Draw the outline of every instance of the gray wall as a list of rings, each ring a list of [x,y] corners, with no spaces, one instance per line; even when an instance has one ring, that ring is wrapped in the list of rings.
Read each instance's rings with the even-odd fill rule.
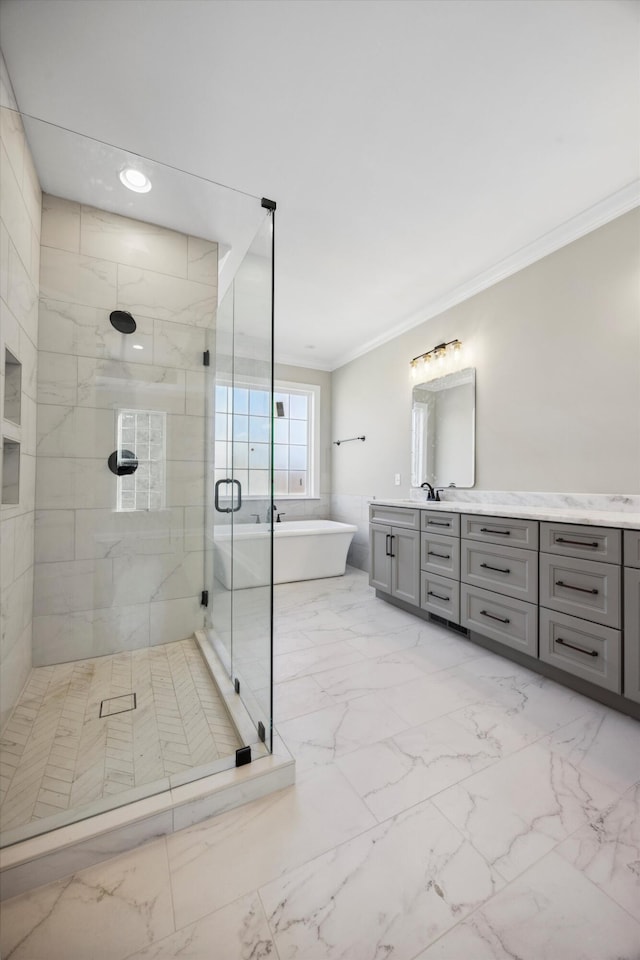
[[[3,504],[0,513],[0,599],[1,621],[0,656],[0,728],[6,720],[26,681],[32,662],[32,607],[34,564],[34,520],[36,457],[36,429],[37,315],[40,244],[41,192],[20,118],[17,112],[4,62],[0,55],[0,79],[2,111],[0,160],[0,289],[1,305],[0,342],[0,420],[2,436],[20,443],[20,470],[19,503]],[[4,399],[4,373],[5,347],[21,363],[20,425],[5,420]]]
[[[350,558],[357,566],[367,565],[366,502],[367,497],[408,497],[410,480],[411,358],[443,341],[459,338],[464,344],[465,364],[477,368],[476,489],[592,493],[640,494],[640,210],[633,210],[490,288],[333,372],[333,434],[347,436],[366,434],[367,442],[342,446],[333,457],[332,516],[359,523],[360,528]],[[401,486],[394,486],[394,473],[401,473]]]

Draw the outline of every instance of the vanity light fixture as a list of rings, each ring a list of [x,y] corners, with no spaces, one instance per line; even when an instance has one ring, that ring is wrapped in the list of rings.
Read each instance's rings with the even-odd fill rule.
[[[149,178],[142,172],[133,168],[126,168],[119,172],[119,179],[124,186],[133,191],[139,193],[146,193],[150,191],[152,186]]]
[[[419,373],[433,370],[435,365],[439,366],[443,365],[446,358],[451,355],[455,355],[459,353],[462,347],[462,342],[457,339],[451,341],[440,343],[430,350],[413,358],[410,363],[411,371],[415,377]]]

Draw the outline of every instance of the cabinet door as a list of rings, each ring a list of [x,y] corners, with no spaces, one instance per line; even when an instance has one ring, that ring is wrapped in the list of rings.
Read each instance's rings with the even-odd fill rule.
[[[640,703],[640,569],[625,568],[625,606],[624,629],[624,684],[623,688],[624,696]]]
[[[383,592],[392,593],[390,543],[391,545],[391,526],[377,523],[370,525],[370,566],[369,585]]]
[[[392,531],[392,595],[408,603],[419,606],[420,602],[420,535],[418,531],[403,530],[393,526]]]

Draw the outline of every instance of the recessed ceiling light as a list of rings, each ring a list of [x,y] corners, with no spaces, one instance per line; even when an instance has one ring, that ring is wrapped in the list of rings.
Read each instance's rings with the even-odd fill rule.
[[[137,344],[133,344],[133,349],[139,350],[143,350],[144,349],[143,345]]]
[[[133,168],[126,168],[119,173],[119,178],[123,185],[134,192],[145,193],[151,190],[151,183],[148,177],[140,171]]]

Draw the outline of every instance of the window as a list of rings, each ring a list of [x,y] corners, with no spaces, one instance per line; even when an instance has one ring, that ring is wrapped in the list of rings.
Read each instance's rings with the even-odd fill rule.
[[[117,433],[117,449],[119,453],[125,450],[133,452],[138,461],[138,467],[134,473],[118,477],[117,490],[117,511],[152,510],[161,510],[165,508],[166,494],[165,466],[166,458],[166,413],[159,411],[132,409],[123,409],[118,412]]]
[[[215,481],[232,476],[242,484],[243,496],[266,498],[270,495],[269,480],[272,410],[269,391],[258,385],[247,384],[233,387],[217,384],[215,401]],[[274,496],[304,498],[318,496],[317,460],[320,387],[312,385],[276,383],[273,400],[273,444]]]

